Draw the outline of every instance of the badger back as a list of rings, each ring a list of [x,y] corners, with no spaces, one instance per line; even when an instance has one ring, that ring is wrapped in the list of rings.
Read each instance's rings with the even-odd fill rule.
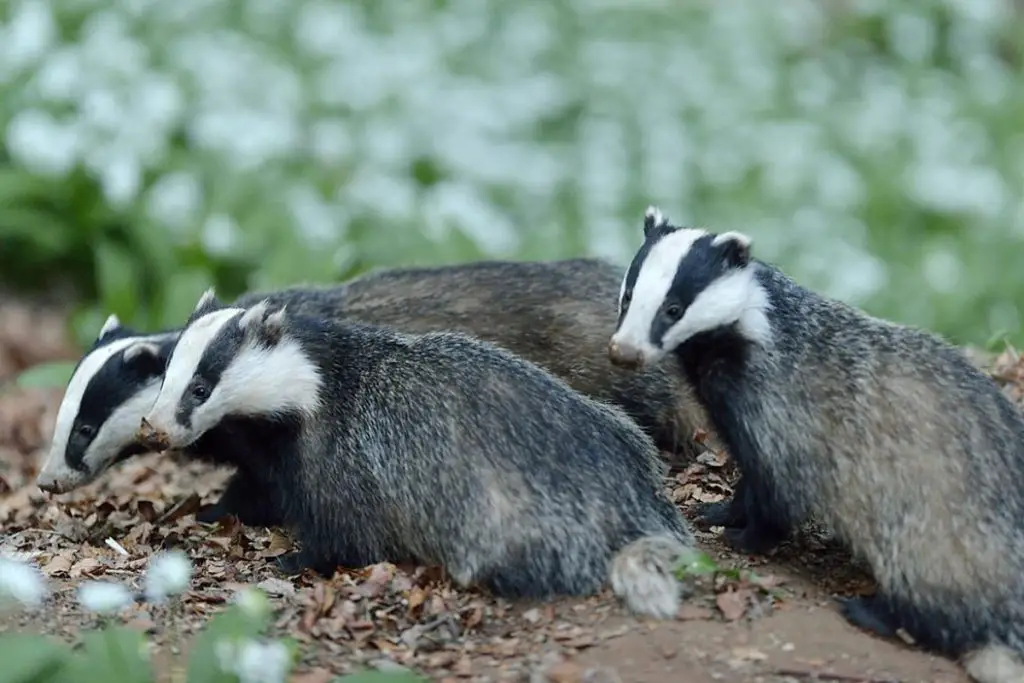
[[[110,315],[93,345],[76,365],[59,407],[48,456],[37,478],[37,484],[44,490],[57,493],[73,489],[90,481],[116,462],[146,450],[134,439],[139,420],[155,399],[164,365],[179,332],[175,330],[149,335],[141,335],[121,324],[116,315]]]

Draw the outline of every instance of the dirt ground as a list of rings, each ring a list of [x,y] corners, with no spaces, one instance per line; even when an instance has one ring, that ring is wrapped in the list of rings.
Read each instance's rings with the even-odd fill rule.
[[[722,567],[754,571],[701,580],[675,621],[659,622],[633,618],[607,593],[593,598],[540,604],[509,603],[478,592],[454,590],[437,569],[378,565],[320,580],[305,576],[289,581],[271,570],[268,559],[290,550],[290,540],[281,531],[195,523],[193,512],[216,496],[228,473],[154,454],[126,462],[91,485],[70,494],[49,499],[32,482],[48,444],[61,391],[7,389],[0,394],[0,551],[34,560],[49,578],[54,595],[40,612],[2,617],[0,629],[30,630],[71,638],[96,623],[75,604],[74,587],[86,577],[120,581],[137,588],[149,557],[160,548],[180,547],[190,555],[196,569],[190,590],[174,608],[135,607],[124,614],[125,621],[152,634],[167,673],[178,663],[191,634],[243,584],[258,584],[270,594],[276,610],[275,635],[298,637],[304,649],[303,662],[291,680],[297,683],[327,683],[333,676],[366,666],[383,669],[405,666],[437,680],[672,683],[832,681],[846,683],[968,683],[954,662],[920,653],[901,643],[882,641],[844,623],[831,598],[872,590],[871,578],[813,529],[764,560],[736,555],[719,542],[717,530],[696,533],[702,546]],[[75,356],[60,333],[60,312],[39,312],[0,301],[0,381],[32,362]],[[701,462],[666,477],[666,486],[689,518],[696,503],[718,499],[730,492],[731,468],[724,454],[709,453]],[[1008,352],[997,361],[998,372],[1017,381],[1006,388],[1019,400],[1024,382],[1024,364]],[[112,537],[129,552],[126,558],[104,543]]]

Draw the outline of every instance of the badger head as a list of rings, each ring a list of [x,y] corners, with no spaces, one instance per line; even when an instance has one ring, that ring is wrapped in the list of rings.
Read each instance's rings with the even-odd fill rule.
[[[58,411],[49,454],[35,481],[41,490],[53,493],[68,492],[91,481],[113,464],[147,449],[134,439],[139,420],[153,404],[170,347],[177,335],[176,331],[146,336],[142,336],[123,326],[115,315],[109,315],[92,347],[78,363],[69,382]]]
[[[635,367],[653,363],[697,335],[720,328],[735,326],[737,331],[752,342],[765,343],[771,336],[764,310],[768,306],[765,292],[754,276],[756,263],[751,256],[751,238],[739,232],[713,233],[699,229],[673,226],[657,208],[651,207],[646,212],[643,228],[643,243],[631,261],[620,287],[618,324],[609,344],[609,358],[617,365]]]
[[[319,405],[320,373],[299,342],[289,334],[285,306],[274,308],[266,298],[249,308],[227,307],[221,304],[211,288],[199,301],[169,357],[157,398],[139,427],[139,439],[155,450],[183,449],[228,417],[272,417],[288,413],[312,413]]]

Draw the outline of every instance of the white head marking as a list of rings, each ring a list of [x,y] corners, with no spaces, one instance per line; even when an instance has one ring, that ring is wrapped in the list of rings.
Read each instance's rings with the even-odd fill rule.
[[[110,314],[104,323],[96,339],[101,339],[114,330],[121,326],[120,320],[116,314]]]
[[[220,309],[198,318],[183,333],[170,359],[160,394],[147,418],[151,425],[169,435],[172,449],[186,446],[229,415],[271,415],[295,409],[308,415],[319,408],[320,373],[318,368],[308,357],[297,340],[284,337],[269,346],[252,342],[250,336],[259,325],[272,328],[283,323],[283,309],[261,318],[268,308],[261,302],[249,309],[233,308]],[[227,324],[236,317],[245,338],[224,369],[208,398],[192,410],[189,427],[178,423],[177,412],[206,350]],[[251,315],[243,324],[244,315]]]
[[[68,384],[57,414],[53,436],[47,458],[36,481],[59,482],[69,489],[82,484],[103,470],[96,465],[105,465],[123,447],[131,442],[138,425],[138,420],[151,403],[155,393],[146,398],[138,394],[117,409],[104,421],[89,447],[84,460],[89,466],[90,474],[73,469],[66,463],[66,454],[75,420],[80,411],[83,397],[92,379],[112,357],[150,337],[131,337],[114,341],[92,351],[83,358]],[[130,431],[121,431],[117,415],[135,410],[135,422]],[[105,447],[114,446],[114,452],[105,452]],[[139,403],[148,401],[145,406],[139,407]],[[97,455],[99,462],[90,462]]]
[[[699,239],[710,233],[701,229],[680,228],[659,239],[651,248],[641,266],[634,284],[631,302],[621,324],[611,339],[621,346],[628,346],[638,350],[647,363],[654,362],[697,334],[737,322],[740,332],[754,343],[766,344],[771,342],[771,329],[765,312],[769,304],[766,294],[754,277],[756,266],[736,268],[713,280],[695,296],[683,314],[657,341],[650,338],[653,324],[662,311],[662,306],[671,290],[680,264]],[[716,248],[733,241],[741,249],[750,249],[751,239],[742,233],[727,232],[715,235],[711,242]]]

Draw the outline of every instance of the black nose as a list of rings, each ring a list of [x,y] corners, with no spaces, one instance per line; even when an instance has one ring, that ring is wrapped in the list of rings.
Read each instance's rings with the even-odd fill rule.
[[[641,351],[637,348],[631,345],[621,343],[613,340],[609,343],[608,350],[608,355],[611,362],[617,366],[630,369],[640,369],[643,365],[643,357]]]

